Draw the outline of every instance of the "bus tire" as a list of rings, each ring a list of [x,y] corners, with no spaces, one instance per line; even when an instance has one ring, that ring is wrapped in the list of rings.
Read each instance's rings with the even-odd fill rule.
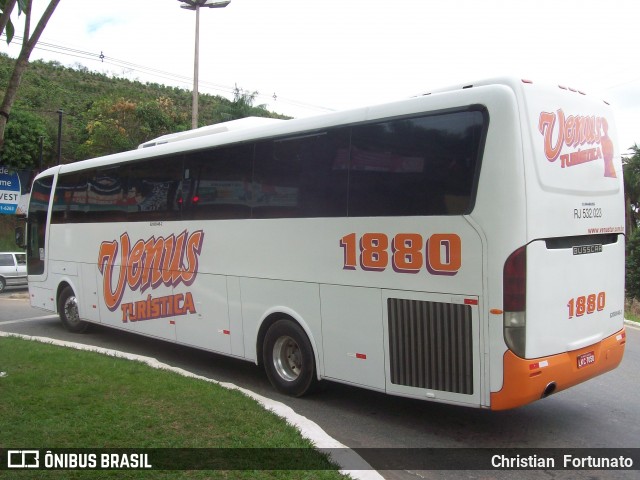
[[[302,328],[296,323],[287,319],[280,319],[270,326],[265,336],[263,346],[263,361],[266,373],[272,385],[280,392],[293,396],[300,397],[313,390],[317,382],[314,353],[310,341]]]
[[[77,299],[71,287],[67,286],[61,292],[58,302],[60,319],[67,330],[74,333],[82,333],[86,331],[90,324],[81,320],[79,314]]]

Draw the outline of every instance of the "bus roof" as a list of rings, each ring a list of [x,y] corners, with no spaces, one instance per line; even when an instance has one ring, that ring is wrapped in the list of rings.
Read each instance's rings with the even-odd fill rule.
[[[138,148],[146,148],[167,143],[205,136],[225,132],[250,128],[260,126],[268,125],[280,122],[283,120],[263,117],[247,117],[245,118],[228,121],[206,126],[191,130],[164,135],[140,144]]]

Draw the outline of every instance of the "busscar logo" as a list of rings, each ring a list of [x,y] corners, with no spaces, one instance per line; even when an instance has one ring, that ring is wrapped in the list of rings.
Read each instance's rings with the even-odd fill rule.
[[[538,130],[543,135],[545,156],[549,162],[555,162],[559,157],[561,168],[567,168],[598,160],[604,160],[604,177],[617,178],[613,163],[614,149],[613,143],[608,134],[609,126],[605,117],[571,115],[567,117],[561,108],[555,112],[540,112]],[[562,153],[565,145],[568,152]]]
[[[600,244],[591,245],[573,246],[573,255],[579,255],[599,253],[603,252],[603,246]]]
[[[186,230],[178,235],[157,238],[153,236],[145,240],[141,239],[133,243],[127,233],[123,233],[118,240],[101,242],[98,258],[98,268],[103,277],[103,297],[107,308],[111,311],[121,310],[123,323],[156,319],[196,313],[195,303],[191,292],[181,293],[159,297],[153,297],[150,292],[143,300],[121,304],[126,289],[135,292],[145,293],[148,289],[152,291],[161,286],[175,287],[181,284],[188,286],[192,285],[198,275],[198,264],[204,238],[203,230],[196,231],[190,234]],[[115,274],[118,265],[120,265],[118,275]]]

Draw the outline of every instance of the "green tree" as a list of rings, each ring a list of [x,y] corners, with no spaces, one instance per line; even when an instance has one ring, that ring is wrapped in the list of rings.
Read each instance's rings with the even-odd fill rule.
[[[638,225],[639,214],[640,210],[640,147],[636,144],[630,148],[634,153],[632,156],[626,159],[623,165],[624,187],[625,191],[626,225],[627,238],[629,238],[636,229]]]
[[[6,126],[14,103],[16,99],[19,86],[23,75],[27,68],[29,57],[57,6],[60,0],[50,0],[49,4],[37,24],[33,32],[31,32],[31,8],[32,0],[19,0],[20,8],[25,12],[25,24],[22,47],[15,64],[12,75],[5,90],[4,97],[0,109],[0,152],[2,152]],[[9,25],[9,16],[15,4],[12,0],[0,0],[4,2],[4,6],[0,20]]]
[[[270,116],[265,104],[254,106],[254,102],[258,94],[257,90],[251,93],[240,88],[236,85],[234,89],[234,100],[230,103],[221,109],[221,113],[222,121],[228,121],[253,116],[262,116],[266,117]]]
[[[628,238],[626,246],[626,259],[625,284],[626,296],[629,298],[633,298],[640,299],[640,229],[636,229],[632,234],[628,235]]]
[[[0,0],[0,35],[6,31],[7,43],[8,44],[12,41],[15,30],[10,17],[16,4],[18,5],[18,16],[26,9],[26,0]]]
[[[135,149],[140,144],[150,139],[169,133],[187,129],[187,114],[176,109],[172,99],[165,97],[150,101],[136,101],[123,98],[115,99],[102,99],[94,103],[87,113],[87,137],[78,152],[82,158],[87,158],[100,156]]]
[[[43,145],[43,156],[47,158],[51,158],[53,145],[47,130],[45,122],[39,117],[29,112],[15,110],[12,116],[11,122],[8,123],[5,134],[5,141],[3,159],[4,164],[17,169],[31,169],[39,167],[40,141],[42,137]]]

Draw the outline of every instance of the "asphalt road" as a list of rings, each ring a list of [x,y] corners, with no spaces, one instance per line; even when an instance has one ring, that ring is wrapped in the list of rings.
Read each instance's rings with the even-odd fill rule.
[[[541,401],[515,410],[496,412],[457,407],[389,396],[352,387],[331,383],[322,392],[300,399],[284,396],[274,391],[262,370],[250,363],[101,327],[95,327],[88,333],[79,335],[66,332],[56,317],[30,307],[23,288],[8,288],[0,297],[0,331],[47,337],[104,347],[153,357],[163,362],[219,381],[230,382],[286,404],[317,423],[330,435],[351,448],[515,447],[548,448],[640,448],[640,330],[627,327],[627,347],[622,364],[618,369]],[[638,479],[638,471],[422,471],[397,470],[380,472],[387,478],[399,479],[422,478],[452,479],[463,478],[483,480],[515,478],[526,479],[553,478],[607,479],[611,478]]]

